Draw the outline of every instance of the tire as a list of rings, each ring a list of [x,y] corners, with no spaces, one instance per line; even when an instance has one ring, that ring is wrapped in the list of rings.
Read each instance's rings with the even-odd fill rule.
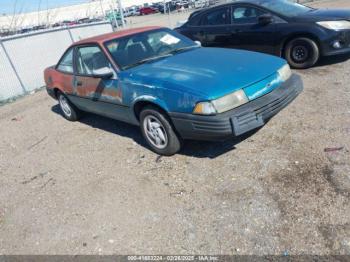
[[[305,69],[314,66],[317,62],[319,60],[320,54],[319,48],[315,41],[309,38],[302,37],[300,38],[296,38],[290,41],[286,46],[284,55],[289,64],[294,68],[299,69]]]
[[[182,139],[177,135],[172,126],[171,122],[167,116],[163,112],[157,108],[152,106],[147,106],[140,112],[140,126],[142,134],[147,143],[154,152],[160,155],[169,156],[176,154],[180,150],[182,146]]]
[[[68,99],[62,92],[58,91],[57,96],[57,97],[62,114],[67,120],[72,121],[76,121],[80,118],[81,114],[81,113]]]

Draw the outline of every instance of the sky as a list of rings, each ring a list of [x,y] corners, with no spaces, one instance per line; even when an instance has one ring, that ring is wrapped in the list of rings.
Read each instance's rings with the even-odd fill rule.
[[[0,0],[0,14],[13,14],[14,12],[18,14],[19,13],[27,12],[36,11],[38,10],[40,5],[40,10],[45,10],[48,8],[52,8],[56,7],[69,5],[73,4],[77,4],[81,3],[88,2],[88,0]]]

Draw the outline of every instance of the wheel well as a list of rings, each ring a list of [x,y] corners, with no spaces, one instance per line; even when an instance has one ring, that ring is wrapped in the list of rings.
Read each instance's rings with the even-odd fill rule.
[[[295,34],[287,37],[284,41],[282,47],[280,51],[280,56],[283,57],[284,57],[285,49],[288,43],[294,39],[299,38],[308,38],[314,41],[318,47],[319,49],[320,47],[320,42],[318,38],[314,35],[313,34],[309,34],[305,33],[307,34]],[[321,53],[321,50],[320,51]]]
[[[168,115],[166,111],[160,106],[152,102],[146,101],[138,101],[134,106],[134,112],[135,116],[138,121],[140,120],[139,117],[141,112],[144,107],[148,106],[152,106],[158,109],[166,115]]]
[[[58,92],[61,91],[57,88],[52,89],[54,90],[54,94],[57,99]]]

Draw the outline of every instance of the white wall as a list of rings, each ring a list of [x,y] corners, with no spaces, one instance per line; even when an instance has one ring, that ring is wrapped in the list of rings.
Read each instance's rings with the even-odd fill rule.
[[[5,54],[5,53],[4,49],[0,46],[0,80],[1,78],[0,87],[0,102],[19,95],[23,94],[23,90],[20,83],[11,67],[10,63]]]
[[[106,33],[111,32],[111,25],[109,24],[100,24],[96,25],[92,25],[84,27],[71,27],[70,30],[71,31],[74,42],[78,41],[85,38],[89,37],[93,35],[97,35]]]
[[[44,69],[52,65],[56,64],[63,53],[73,42],[81,39],[113,31],[112,26],[108,23],[98,23],[64,29],[56,30],[25,35],[21,35],[2,39],[2,45],[0,45],[0,102],[4,101],[10,98],[18,96],[42,87],[45,85],[43,77],[43,73]],[[14,67],[14,70],[11,66],[10,60]],[[9,57],[6,56],[5,49]],[[21,84],[23,82],[23,88]]]
[[[55,64],[63,52],[62,50],[70,45],[72,41],[67,30],[61,30],[63,31],[50,32],[48,33],[35,35],[23,38],[19,38],[4,42],[4,45],[25,87],[28,92],[44,85],[43,80],[43,70],[48,66]]]
[[[117,9],[117,0],[101,0],[88,3],[74,5],[52,9],[45,11],[27,13],[15,16],[14,18],[10,16],[0,16],[0,28],[9,28],[12,20],[16,23],[12,23],[12,28],[15,24],[17,27],[21,27],[34,26],[40,24],[46,24],[51,23],[60,22],[64,20],[76,20],[81,18],[102,16],[107,10],[113,9]],[[129,7],[135,5],[142,5],[145,3],[150,3],[153,1],[147,0],[122,0],[122,8]]]

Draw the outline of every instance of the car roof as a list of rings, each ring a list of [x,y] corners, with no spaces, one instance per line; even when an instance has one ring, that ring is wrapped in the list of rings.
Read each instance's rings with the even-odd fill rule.
[[[231,2],[227,2],[222,4],[216,5],[212,7],[205,8],[195,11],[189,15],[188,21],[195,17],[213,9],[239,4],[243,4],[254,5],[259,6],[266,9],[269,9],[260,5],[263,3],[277,1],[275,0],[231,0]]]
[[[144,32],[149,31],[156,29],[165,28],[163,27],[153,26],[150,26],[146,27],[142,27],[130,29],[122,30],[115,32],[100,35],[93,37],[87,38],[74,43],[70,46],[75,46],[79,45],[95,43],[102,44],[107,41],[118,38]]]
[[[233,4],[253,4],[258,5],[262,2],[265,2],[270,1],[268,0],[239,0],[233,1],[233,0],[230,2],[228,2],[211,7],[205,8],[198,10],[197,10],[190,14],[189,19],[190,19],[209,10],[215,9],[218,8],[227,6],[231,6]],[[275,1],[276,0],[269,0],[271,1]]]

